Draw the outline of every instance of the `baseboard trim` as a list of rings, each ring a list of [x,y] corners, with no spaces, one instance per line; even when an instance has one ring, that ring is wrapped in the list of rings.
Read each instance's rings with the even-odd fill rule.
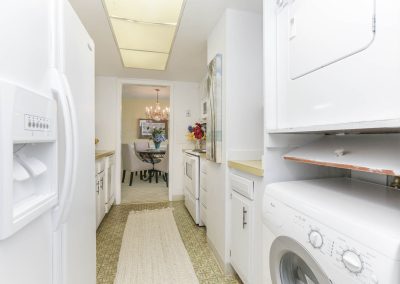
[[[228,276],[236,274],[236,273],[230,263],[225,263],[219,254],[209,237],[207,235],[207,242],[221,270],[224,274]]]
[[[170,201],[179,201],[184,200],[184,195],[182,194],[178,195],[174,195],[172,196],[172,200]]]

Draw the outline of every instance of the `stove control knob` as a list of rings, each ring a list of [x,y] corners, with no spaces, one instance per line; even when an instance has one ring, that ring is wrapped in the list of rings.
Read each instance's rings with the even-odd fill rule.
[[[351,272],[357,274],[361,272],[363,268],[363,263],[359,255],[353,251],[349,250],[345,250],[342,256],[342,261],[346,268]]]
[[[320,232],[314,230],[309,233],[309,240],[311,244],[313,247],[318,249],[322,247],[323,243],[323,238]]]

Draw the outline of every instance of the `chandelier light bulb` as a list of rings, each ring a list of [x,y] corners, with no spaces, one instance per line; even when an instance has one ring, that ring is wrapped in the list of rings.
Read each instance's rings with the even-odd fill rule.
[[[157,121],[164,120],[168,120],[169,118],[169,114],[170,112],[169,107],[165,107],[163,110],[161,107],[158,98],[159,100],[159,89],[155,89],[155,90],[157,93],[157,97],[156,102],[154,106],[146,107],[145,112],[146,116],[148,119],[152,119]]]

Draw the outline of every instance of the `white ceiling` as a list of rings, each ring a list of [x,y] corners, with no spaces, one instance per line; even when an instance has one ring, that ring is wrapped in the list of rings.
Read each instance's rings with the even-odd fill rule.
[[[69,0],[72,5],[78,14],[95,43],[96,57],[96,75],[157,79],[161,80],[200,81],[206,72],[206,41],[209,34],[223,13],[225,9],[229,8],[257,12],[262,14],[262,0],[187,0],[182,17],[180,26],[176,36],[167,68],[165,71],[157,71],[138,69],[124,68],[121,62],[120,56],[109,25],[101,0]]]
[[[123,85],[122,92],[123,97],[128,98],[141,98],[152,99],[156,100],[156,96],[157,92],[156,93],[155,89],[159,89],[159,99],[163,100],[165,99],[169,99],[169,96],[170,92],[169,87],[163,86],[149,86],[139,85],[125,84],[127,85]]]

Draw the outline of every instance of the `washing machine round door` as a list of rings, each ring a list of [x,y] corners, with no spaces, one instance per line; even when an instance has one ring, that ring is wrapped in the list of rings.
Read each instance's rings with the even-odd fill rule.
[[[330,284],[332,283],[314,259],[300,243],[288,237],[281,236],[273,241],[270,251],[270,268],[272,283],[277,284]]]

